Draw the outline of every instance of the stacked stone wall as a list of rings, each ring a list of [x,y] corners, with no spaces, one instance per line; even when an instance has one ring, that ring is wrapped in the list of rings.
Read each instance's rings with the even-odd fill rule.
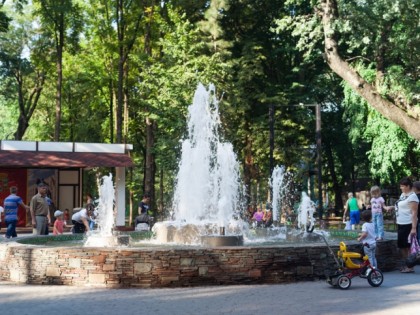
[[[291,282],[324,279],[325,275],[334,272],[336,268],[335,261],[328,247],[324,245],[300,246],[238,247],[200,248],[194,247],[172,248],[129,248],[119,249],[72,247],[42,247],[8,243],[0,245],[0,280],[19,283],[109,287],[144,287],[148,288],[216,285],[272,283],[287,283]],[[394,270],[399,262],[395,241],[386,241],[378,244],[378,258],[379,266],[383,271]],[[330,247],[335,254],[339,250],[337,246]],[[356,246],[349,246],[349,250],[356,250]]]

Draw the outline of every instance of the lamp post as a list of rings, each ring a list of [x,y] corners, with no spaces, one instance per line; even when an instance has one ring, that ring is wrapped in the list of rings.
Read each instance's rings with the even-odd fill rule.
[[[316,142],[316,150],[317,156],[316,160],[317,168],[318,192],[318,210],[319,219],[322,219],[323,211],[322,188],[322,153],[321,130],[321,104],[303,104],[290,105],[285,106],[296,106],[315,107],[316,123],[316,132],[315,136]],[[270,175],[271,177],[274,167],[274,160],[273,156],[274,146],[274,104],[269,104],[269,145],[270,149],[269,160]],[[272,190],[270,187],[270,202],[272,202]]]

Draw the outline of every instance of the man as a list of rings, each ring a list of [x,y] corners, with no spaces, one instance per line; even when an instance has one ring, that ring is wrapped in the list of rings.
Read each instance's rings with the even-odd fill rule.
[[[135,218],[135,226],[136,228],[139,223],[147,223],[149,226],[151,218],[148,214],[150,199],[150,195],[148,194],[144,194],[142,201],[139,204],[138,211],[139,215]]]
[[[16,195],[18,190],[16,186],[12,186],[10,189],[10,195],[4,199],[5,222],[7,228],[5,236],[6,238],[17,237],[16,227],[18,220],[18,209],[19,205],[25,207],[25,210],[30,208],[24,204],[22,198]]]
[[[348,199],[345,206],[345,210],[343,216],[343,223],[345,223],[346,217],[347,212],[349,212],[351,227],[352,230],[355,230],[357,224],[358,225],[360,221],[360,213],[357,200],[354,196],[352,192],[351,192],[349,193],[348,194]]]
[[[47,234],[48,225],[51,221],[49,208],[50,202],[47,196],[47,186],[44,182],[40,182],[37,187],[38,193],[31,199],[30,206],[30,210],[32,218],[33,234],[38,235],[43,235]]]

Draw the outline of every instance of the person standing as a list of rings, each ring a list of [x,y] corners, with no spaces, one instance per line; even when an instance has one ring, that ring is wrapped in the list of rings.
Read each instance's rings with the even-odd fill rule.
[[[17,192],[18,190],[16,186],[12,186],[10,189],[10,195],[4,199],[5,222],[7,228],[5,236],[6,238],[17,237],[16,227],[18,220],[18,209],[19,205],[25,207],[25,210],[30,208],[26,205],[25,205],[21,197],[17,196]]]
[[[400,250],[402,258],[405,262],[409,254],[410,250],[410,241],[412,237],[416,237],[417,231],[417,216],[419,200],[417,196],[412,190],[413,184],[409,178],[403,178],[400,182],[400,188],[402,192],[399,199],[396,203],[395,206],[385,207],[386,210],[395,210],[397,226],[397,245]],[[409,268],[406,266],[400,270],[403,273],[410,273],[414,272],[414,268]]]
[[[420,244],[420,202],[419,202],[418,206],[417,215],[417,238]],[[419,200],[420,201],[420,181],[415,181],[413,184],[413,190],[416,194]]]
[[[47,186],[44,182],[40,182],[37,187],[38,193],[32,197],[30,204],[30,210],[32,218],[33,233],[36,235],[45,235],[48,228],[48,226],[51,221],[49,207],[49,199],[47,196]]]
[[[370,191],[371,195],[370,205],[371,207],[372,215],[372,219],[374,226],[375,230],[376,240],[379,241],[383,240],[384,236],[384,228],[383,209],[385,205],[385,201],[383,197],[381,195],[381,191],[379,187],[380,186],[372,186]]]
[[[345,206],[345,210],[343,216],[343,221],[345,224],[345,220],[347,212],[349,211],[350,221],[352,230],[355,230],[355,226],[360,223],[360,213],[357,200],[354,196],[352,192],[348,193],[348,199]]]
[[[66,225],[65,221],[63,219],[63,212],[59,210],[56,210],[54,214],[55,220],[53,228],[53,234],[56,235],[60,235],[64,233],[64,228]]]

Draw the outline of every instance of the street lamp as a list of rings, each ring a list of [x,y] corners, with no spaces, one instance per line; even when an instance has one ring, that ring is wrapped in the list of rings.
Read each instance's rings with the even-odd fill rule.
[[[321,104],[304,104],[300,103],[298,104],[290,105],[286,105],[283,107],[292,106],[315,107],[316,123],[316,132],[315,136],[316,140],[316,148],[317,156],[316,161],[317,167],[318,189],[318,211],[319,219],[322,219],[323,210],[322,191],[322,159],[321,126]],[[270,134],[269,139],[270,152],[269,157],[269,161],[270,175],[272,174],[274,167],[274,159],[273,155],[274,149],[274,110],[275,112],[274,104],[270,104],[269,109],[269,130]],[[270,189],[270,200],[272,203],[272,192]]]

